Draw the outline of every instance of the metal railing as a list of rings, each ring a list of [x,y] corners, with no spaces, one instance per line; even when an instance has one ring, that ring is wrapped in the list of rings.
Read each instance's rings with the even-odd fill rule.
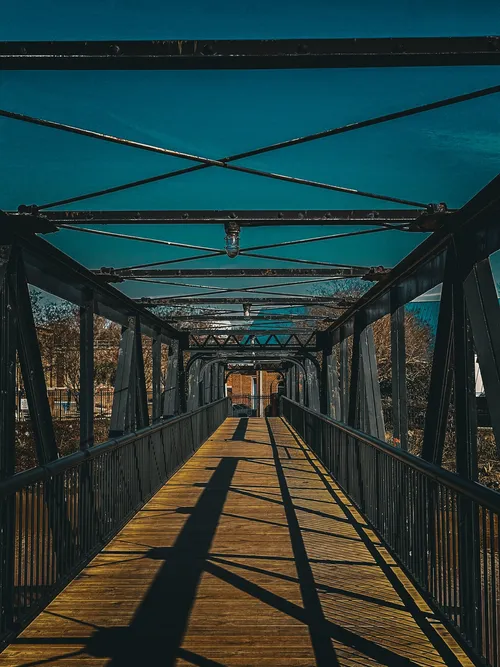
[[[53,420],[69,420],[80,419],[80,392],[71,389],[61,388],[49,388],[47,391],[48,402]],[[114,389],[95,389],[93,397],[94,403],[94,419],[100,419],[111,418],[114,394]],[[30,416],[27,399],[25,393],[21,389],[16,392],[16,421],[30,420]],[[153,394],[152,390],[147,390],[147,399],[149,412],[151,417],[152,410]]]
[[[276,416],[278,413],[278,399],[277,394],[254,395],[248,394],[231,394],[230,397],[232,405],[232,416],[239,417],[253,417]]]
[[[359,508],[420,588],[460,635],[465,642],[484,663],[496,667],[500,666],[500,599],[499,534],[500,493],[429,463],[418,457],[322,415],[284,397],[280,400],[282,415],[320,459],[332,476]]]
[[[62,458],[49,464],[20,473],[0,483],[0,643],[5,643],[35,615],[44,608],[57,593],[120,529],[217,428],[227,416],[229,401],[225,398],[197,410]]]

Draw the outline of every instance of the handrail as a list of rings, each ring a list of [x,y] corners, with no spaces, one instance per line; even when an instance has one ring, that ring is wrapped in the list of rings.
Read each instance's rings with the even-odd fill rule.
[[[198,449],[226,418],[228,398],[223,398],[189,412],[60,459],[18,474],[0,483],[0,522],[3,530],[0,549],[0,645],[10,639],[50,602],[53,598]]]
[[[138,438],[153,434],[163,429],[167,424],[171,425],[184,420],[204,410],[210,405],[214,405],[227,400],[227,398],[223,398],[189,412],[162,421],[158,423],[116,438],[112,438],[104,442],[84,450],[73,453],[38,467],[17,473],[11,477],[0,481],[0,498],[4,498],[27,485],[42,481],[80,464],[85,461],[89,461],[103,454],[127,445]]]
[[[283,416],[321,461],[334,480],[361,512],[380,537],[406,573],[434,607],[448,621],[450,626],[482,663],[494,667],[500,666],[500,597],[499,544],[500,512],[500,493],[422,459],[361,431],[312,410],[283,396],[281,406]]]
[[[455,473],[446,470],[406,451],[386,443],[381,440],[313,410],[282,395],[281,400],[293,404],[322,421],[330,423],[348,435],[377,449],[404,463],[435,481],[443,484],[467,496],[473,501],[482,505],[495,512],[500,512],[500,493],[481,484],[462,477]]]

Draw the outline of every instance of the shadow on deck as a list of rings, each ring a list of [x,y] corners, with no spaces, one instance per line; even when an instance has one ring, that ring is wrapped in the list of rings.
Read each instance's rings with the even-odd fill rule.
[[[228,419],[204,445],[119,534],[0,656],[0,667],[34,667],[40,665],[109,665],[117,667],[144,665],[242,665],[330,666],[339,665],[472,665],[338,487],[328,477],[321,464],[282,419]]]

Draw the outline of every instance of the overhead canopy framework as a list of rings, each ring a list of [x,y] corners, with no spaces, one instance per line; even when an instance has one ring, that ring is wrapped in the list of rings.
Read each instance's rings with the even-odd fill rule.
[[[193,163],[176,170],[63,199],[27,204],[20,201],[18,210],[4,213],[4,229],[13,229],[29,244],[36,234],[74,234],[151,246],[165,246],[178,252],[191,251],[191,255],[124,266],[110,266],[93,270],[91,292],[111,295],[109,283],[120,283],[130,297],[123,297],[131,309],[113,313],[125,322],[127,312],[147,313],[156,327],[163,321],[164,331],[175,337],[172,322],[239,321],[274,321],[278,330],[294,322],[330,324],[330,333],[338,330],[357,306],[344,296],[346,289],[342,282],[363,281],[378,283],[366,295],[379,294],[400,275],[400,265],[391,270],[382,266],[326,261],[309,252],[307,257],[281,256],[280,249],[295,246],[316,248],[324,243],[383,233],[405,235],[433,234],[425,243],[430,247],[466,215],[466,207],[459,209],[417,197],[408,198],[253,167],[243,160],[290,148],[497,95],[500,86],[494,85],[439,99],[221,157],[157,145],[64,122],[0,108],[0,116],[11,121],[73,135]],[[0,42],[0,63],[5,70],[41,69],[52,70],[215,69],[374,68],[485,66],[500,65],[500,39],[486,36],[358,39],[173,41]],[[383,203],[388,208],[247,210],[223,208],[210,210],[72,210],[64,207],[210,168],[252,176],[265,181],[280,181],[314,190],[326,190]],[[219,225],[235,245],[234,253],[251,262],[265,262],[266,266],[190,268],[186,263],[205,259],[220,262],[235,255],[217,246],[188,243],[148,234],[150,224],[159,229],[170,226]],[[337,233],[276,240],[272,230],[299,227],[339,226],[345,228]],[[240,229],[263,228],[270,241],[239,247]],[[51,272],[29,270],[38,284],[52,287]],[[81,297],[71,286],[53,288],[55,294],[64,294],[76,303]],[[118,230],[115,226],[140,226],[147,230],[143,236]],[[230,286],[210,281],[238,280]],[[150,313],[150,308],[162,308],[161,316]],[[149,295],[137,293],[148,286]],[[189,282],[203,277],[203,284]],[[239,281],[252,279],[251,286]],[[268,340],[277,341],[270,331]],[[339,317],[339,310],[347,310],[346,314]]]
[[[2,72],[51,70],[70,86],[89,69],[100,71],[104,83],[90,114],[82,115],[81,89],[74,110],[69,106],[31,103],[37,95],[28,87],[22,102],[0,110],[4,126],[26,128],[26,140],[5,136],[14,154],[38,150],[57,164],[48,177],[37,165],[38,181],[23,163],[17,172],[23,176],[14,201],[9,187],[0,213],[0,480],[20,493],[3,512],[2,579],[12,583],[19,568],[9,547],[32,548],[35,522],[23,521],[31,542],[16,533],[16,511],[28,515],[27,487],[45,501],[59,588],[85,559],[96,554],[97,541],[85,548],[87,536],[97,532],[99,541],[111,535],[105,486],[117,476],[136,469],[140,505],[133,498],[127,511],[112,520],[118,527],[151,495],[148,485],[162,456],[152,463],[165,422],[174,426],[168,457],[177,466],[177,447],[199,445],[182,432],[206,439],[210,420],[227,415],[226,373],[273,369],[283,378],[287,421],[314,441],[314,450],[323,463],[329,458],[350,498],[370,520],[417,589],[447,618],[482,665],[497,653],[498,496],[478,484],[475,363],[477,353],[491,416],[492,432],[500,455],[500,306],[489,256],[500,249],[500,176],[487,171],[496,161],[478,169],[448,145],[462,141],[468,113],[432,131],[433,112],[497,102],[499,93],[500,37],[375,38],[371,39],[0,42]],[[168,90],[168,102],[182,114],[203,107],[192,126],[209,137],[175,136],[161,109],[160,132],[143,120],[145,97],[132,88],[141,118],[121,117],[123,102],[108,110],[102,96],[108,70],[141,70],[135,81],[151,83],[141,71],[152,70],[155,77],[259,69],[258,76],[293,69],[293,94],[279,106],[267,130],[283,126],[292,107],[298,116],[277,144],[264,131],[251,145],[217,141],[230,125],[222,112],[235,101],[221,94],[214,115],[221,118],[221,134],[213,137],[205,125],[208,95],[179,100]],[[60,462],[29,291],[29,284],[79,306],[79,443],[87,451]],[[444,86],[441,96],[408,97],[399,109],[391,105],[410,70],[403,70],[390,87],[358,87],[357,105],[367,117],[318,116],[316,131],[306,134],[300,123],[309,107],[331,113],[332,97],[312,102],[294,83],[307,68],[306,77],[335,68],[341,90],[343,68],[353,80],[362,68],[475,68],[482,73],[470,86]],[[409,449],[404,306],[442,283],[441,303],[427,390],[420,460]],[[94,314],[121,324],[109,433],[113,440],[94,449]],[[19,358],[40,467],[21,474],[29,486],[16,488],[15,407]],[[391,443],[388,443],[373,323],[390,315]],[[36,606],[49,602],[44,585],[23,596],[11,584],[1,602],[9,619],[0,626],[13,636]],[[421,152],[420,178],[430,165],[454,178],[464,173],[471,190],[445,196],[435,170],[421,188],[418,177],[399,175],[417,161],[415,146],[434,146],[433,160]],[[99,175],[113,173],[115,181],[103,183],[93,173],[100,156],[79,153],[73,141],[121,153]],[[443,451],[453,388],[455,472],[442,472]],[[414,118],[417,129],[407,146],[389,134],[399,122]],[[305,153],[323,139],[343,144],[343,153],[328,146],[320,164]],[[67,166],[49,141],[37,145],[34,133],[63,138]],[[150,411],[142,337],[149,336],[152,398]],[[474,152],[490,155],[491,135],[472,137]],[[316,196],[317,207],[292,199],[292,191]],[[239,108],[241,114],[253,99],[244,82]],[[126,193],[144,193],[144,207],[126,199]],[[89,494],[68,506],[72,487]],[[392,661],[370,641],[368,655]],[[369,157],[364,147],[368,135],[377,147]],[[78,180],[74,165],[87,167],[86,179]],[[126,478],[115,478],[122,497],[127,489]],[[260,185],[267,195],[251,210]],[[205,182],[205,200],[199,200],[196,183]],[[379,97],[391,102],[371,114]],[[156,202],[146,186],[163,190]],[[453,605],[445,581],[453,579]],[[246,130],[245,120],[233,124],[237,132]]]

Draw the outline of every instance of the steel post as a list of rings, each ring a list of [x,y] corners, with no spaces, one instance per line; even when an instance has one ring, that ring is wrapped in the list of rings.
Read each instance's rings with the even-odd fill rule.
[[[391,293],[392,304],[391,309],[391,358],[392,380],[392,401],[393,441],[396,446],[400,446],[404,450],[408,450],[408,411],[406,377],[405,319],[405,312],[404,305],[398,305],[397,293],[394,289]]]
[[[94,306],[92,293],[89,293],[86,303],[80,307],[80,393],[79,397],[80,417],[80,449],[86,449],[94,445]]]

